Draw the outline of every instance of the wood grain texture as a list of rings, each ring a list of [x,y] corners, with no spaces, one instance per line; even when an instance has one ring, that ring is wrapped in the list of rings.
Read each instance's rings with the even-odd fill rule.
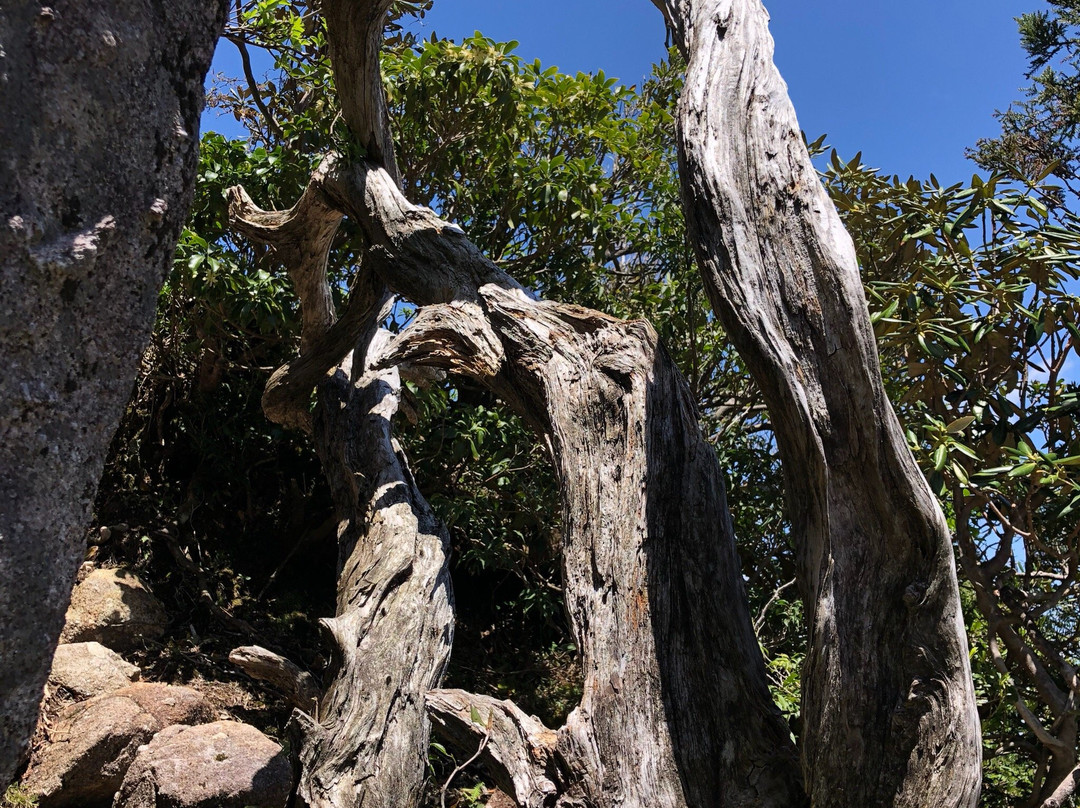
[[[802,798],[790,736],[768,693],[763,663],[751,625],[716,455],[701,437],[690,391],[647,322],[625,322],[584,308],[536,300],[480,253],[457,227],[408,202],[383,169],[364,163],[327,178],[326,190],[358,225],[371,247],[365,260],[397,292],[424,307],[416,322],[389,345],[382,363],[406,360],[469,375],[496,393],[530,423],[550,448],[563,500],[565,599],[585,671],[583,701],[554,735],[559,779],[519,768],[536,755],[501,752],[502,767],[520,762],[500,783],[526,805],[719,806],[800,805]],[[454,725],[448,710],[430,698],[440,727]],[[509,708],[497,711],[521,734],[522,718]],[[492,754],[513,740],[509,729],[492,744]]]
[[[310,431],[330,486],[338,523],[337,613],[321,622],[334,659],[328,685],[314,710],[295,710],[290,732],[301,768],[296,804],[316,808],[351,808],[358,805],[394,808],[418,804],[423,786],[429,734],[424,695],[442,681],[452,642],[454,618],[448,566],[449,537],[418,489],[391,432],[391,420],[400,402],[401,384],[397,367],[374,368],[389,336],[377,326],[386,317],[389,292],[370,270],[358,273],[340,317],[334,309],[327,279],[327,252],[342,216],[325,194],[325,177],[336,169],[331,158],[315,172],[301,200],[288,212],[261,211],[240,187],[229,190],[232,226],[250,238],[274,244],[276,257],[286,263],[302,304],[301,356],[274,372],[263,395],[264,412],[277,422]],[[318,397],[313,414],[309,408],[313,389]]]
[[[800,582],[810,621],[810,648],[803,674],[803,769],[814,806],[975,806],[979,790],[981,749],[950,535],[942,513],[911,456],[884,390],[853,246],[809,159],[784,83],[773,64],[767,13],[758,0],[657,0],[689,65],[678,116],[680,167],[687,220],[712,305],[763,392],[779,443],[801,568]]]

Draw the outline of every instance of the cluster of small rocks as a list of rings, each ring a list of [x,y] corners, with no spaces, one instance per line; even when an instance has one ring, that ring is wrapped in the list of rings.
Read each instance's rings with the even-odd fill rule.
[[[117,653],[131,650],[148,639],[161,638],[167,623],[166,610],[135,574],[119,569],[88,569],[80,574],[49,678],[49,689],[76,700],[52,714],[46,709],[42,718],[45,741],[36,752],[21,784],[23,791],[37,799],[40,808],[105,808],[283,808],[291,792],[293,774],[288,755],[271,739],[249,724],[221,719],[205,696],[190,687],[141,681],[141,671]]]

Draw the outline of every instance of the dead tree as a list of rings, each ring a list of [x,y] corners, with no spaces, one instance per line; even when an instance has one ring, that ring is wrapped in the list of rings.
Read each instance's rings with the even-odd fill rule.
[[[284,215],[258,211],[240,190],[233,193],[233,218],[242,231],[282,245],[290,233],[299,234],[293,257],[326,255],[314,238],[326,229],[309,212],[321,208],[320,222],[346,213],[362,232],[364,253],[347,309],[369,310],[356,296],[382,284],[422,307],[415,322],[382,350],[371,344],[364,352],[370,373],[404,363],[436,366],[484,383],[527,420],[548,445],[560,483],[566,529],[563,548],[567,604],[585,672],[583,702],[558,731],[547,730],[508,703],[452,691],[429,692],[429,706],[443,736],[469,744],[486,736],[484,758],[496,779],[524,805],[602,806],[797,805],[803,800],[789,730],[769,698],[764,667],[750,622],[718,462],[701,435],[689,390],[646,322],[622,322],[596,312],[536,300],[476,250],[457,227],[408,202],[398,189],[377,62],[386,3],[340,2],[322,4],[344,118],[369,157],[361,162],[330,158],[316,174],[299,204]],[[332,339],[334,325],[321,338],[335,349],[322,354],[316,337],[302,353],[322,357],[306,368],[298,402],[349,345]],[[365,761],[363,737],[354,734],[350,744],[361,751],[350,780],[364,791],[365,804],[387,804],[362,776],[379,772]],[[404,673],[374,653],[363,660],[372,680]],[[366,627],[352,623],[335,645],[360,648],[370,642]],[[272,404],[282,384],[297,368],[276,373],[264,401]],[[359,428],[345,416],[335,426],[356,437]],[[379,523],[381,500],[368,512],[366,524]],[[398,645],[415,643],[413,633],[397,632]],[[359,804],[359,792],[336,804]],[[320,408],[344,414],[348,407]],[[417,600],[414,611],[431,605]]]
[[[477,251],[456,226],[405,200],[398,187],[377,63],[386,0],[322,3],[344,119],[368,158],[330,158],[313,177],[304,199],[351,218],[361,235],[363,257],[345,313],[371,311],[389,289],[421,307],[413,324],[385,345],[360,340],[363,370],[336,370],[337,378],[369,379],[399,363],[433,366],[477,380],[525,418],[549,448],[563,501],[565,597],[584,667],[584,697],[562,728],[550,730],[509,703],[457,691],[429,690],[426,697],[438,733],[468,756],[478,752],[498,783],[523,806],[797,806],[806,801],[788,732],[770,698],[747,610],[719,468],[699,433],[689,391],[648,325],[537,300]],[[812,169],[782,83],[772,65],[765,13],[757,0],[660,2],[690,63],[681,111],[681,160],[688,218],[714,304],[765,393],[782,448],[811,624],[811,645],[805,680],[803,773],[814,805],[969,806],[978,795],[979,738],[951,549],[944,520],[906,448],[884,392],[851,246]],[[237,191],[233,210],[241,227],[269,223],[283,232],[303,217],[304,200],[287,214],[265,213]],[[334,326],[325,332],[328,353],[314,348],[297,392],[301,396],[352,347],[334,340]],[[340,647],[363,646],[368,628],[352,622],[335,640]],[[325,254],[306,234],[320,231],[310,220],[296,229],[302,254]],[[382,500],[374,501],[364,524],[377,524]],[[346,776],[363,791],[367,782],[355,772]],[[370,334],[378,317],[360,316]]]
[[[272,375],[263,397],[263,409],[273,421],[310,432],[331,488],[338,525],[338,575],[336,615],[321,622],[334,659],[328,688],[312,703],[294,711],[291,733],[301,766],[297,803],[314,808],[414,805],[420,800],[429,735],[424,696],[442,679],[451,647],[454,619],[447,559],[449,536],[418,490],[391,432],[391,420],[399,405],[401,383],[397,367],[375,368],[389,335],[377,326],[387,316],[388,292],[367,267],[360,267],[346,307],[337,315],[327,279],[327,256],[342,217],[319,187],[333,161],[328,161],[315,175],[312,186],[292,210],[280,215],[259,210],[241,189],[231,191],[230,212],[234,226],[252,239],[274,246],[275,258],[287,266],[302,305],[301,356]],[[291,693],[300,689],[295,670],[284,678]],[[310,404],[313,389],[318,399],[312,414]],[[289,663],[281,659],[276,671],[284,672]]]
[[[772,61],[773,46],[761,0],[656,0],[688,65],[678,114],[680,171],[687,222],[712,306],[764,394],[784,465],[788,507],[801,567],[800,581],[809,623],[809,649],[802,680],[802,759],[807,791],[816,806],[974,806],[980,789],[981,747],[950,533],[940,509],[915,462],[885,392],[853,246],[811,163],[785,85]]]

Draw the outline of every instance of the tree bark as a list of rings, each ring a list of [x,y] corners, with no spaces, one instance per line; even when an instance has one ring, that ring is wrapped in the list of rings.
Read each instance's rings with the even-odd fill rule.
[[[911,456],[884,390],[853,247],[810,162],[785,86],[773,64],[767,14],[758,0],[656,0],[688,65],[678,118],[680,167],[687,221],[713,307],[764,394],[785,467],[788,505],[798,550],[810,637],[803,677],[803,767],[807,789],[815,806],[974,806],[979,792],[981,749],[950,535],[942,513]]]
[[[230,191],[230,220],[246,236],[273,245],[280,261],[288,268],[301,302],[303,324],[300,356],[273,374],[262,397],[265,414],[277,423],[310,431],[331,489],[338,521],[339,554],[336,616],[322,622],[335,660],[330,682],[314,716],[297,710],[291,728],[301,766],[296,802],[314,808],[399,808],[420,803],[430,732],[424,697],[441,682],[449,656],[455,622],[448,566],[449,536],[416,486],[404,456],[392,437],[391,422],[400,400],[400,379],[397,367],[374,367],[389,336],[377,326],[388,315],[389,291],[363,264],[357,270],[347,303],[338,317],[327,280],[327,255],[343,215],[328,197],[322,185],[335,162],[330,158],[316,171],[308,188],[293,209],[283,214],[259,210],[240,187]],[[377,62],[389,0],[362,3],[328,0],[321,4],[344,119],[359,147],[390,170],[393,184],[399,183]],[[314,418],[308,410],[313,387],[318,391]]]
[[[5,361],[0,383],[0,615],[0,786],[8,784],[23,760],[83,549],[83,534],[108,446],[130,392],[140,354],[150,335],[159,288],[167,272],[190,202],[196,162],[204,77],[225,17],[223,0],[172,0],[167,4],[128,0],[89,3],[61,0],[47,4],[14,0],[0,7],[0,161],[0,349]]]
[[[250,238],[273,245],[277,258],[287,266],[302,303],[301,356],[273,374],[263,397],[264,412],[280,424],[310,430],[331,490],[338,521],[339,554],[336,615],[322,622],[334,658],[330,684],[315,707],[295,710],[291,730],[301,767],[296,803],[314,808],[345,808],[358,805],[392,808],[419,804],[430,730],[424,704],[427,692],[439,684],[449,657],[454,621],[448,566],[449,536],[421,495],[392,436],[391,421],[401,397],[398,368],[376,369],[373,364],[390,336],[377,328],[387,313],[388,294],[369,272],[358,274],[345,309],[338,319],[327,282],[327,254],[342,217],[319,186],[333,161],[326,161],[297,205],[285,214],[261,211],[240,188],[230,191],[230,217],[234,226]],[[308,408],[313,387],[319,399],[312,418]]]
[[[384,170],[359,164],[328,175],[326,191],[357,224],[371,246],[365,258],[394,290],[423,307],[414,323],[393,342],[382,362],[430,364],[478,379],[532,424],[550,447],[563,500],[565,597],[585,673],[583,699],[560,730],[551,734],[530,718],[525,734],[519,710],[487,698],[459,695],[454,710],[439,709],[446,699],[437,693],[429,698],[438,726],[456,726],[452,715],[471,697],[482,721],[514,729],[488,739],[503,764],[492,768],[502,786],[526,806],[794,806],[803,801],[789,730],[770,699],[763,663],[750,620],[716,455],[701,436],[689,389],[646,322],[625,322],[582,308],[537,301],[477,251],[458,228],[407,202]],[[536,735],[554,741],[547,759],[520,748]],[[446,733],[452,743],[462,733]]]
[[[431,365],[476,379],[498,394],[536,429],[551,450],[564,502],[566,602],[585,668],[584,696],[562,729],[552,732],[507,703],[447,690],[428,693],[428,704],[449,742],[459,742],[466,758],[483,745],[494,776],[523,805],[677,807],[690,806],[797,806],[804,802],[789,731],[769,697],[764,666],[751,625],[717,460],[699,431],[690,391],[646,322],[624,322],[578,307],[538,302],[476,250],[459,228],[408,202],[400,192],[386,148],[369,145],[390,141],[384,123],[369,118],[382,102],[377,60],[356,43],[363,67],[344,71],[342,29],[362,44],[376,4],[326,1],[324,7],[339,93],[378,94],[378,98],[342,100],[350,130],[360,134],[371,160],[352,164],[331,158],[315,175],[303,199],[317,199],[352,218],[366,247],[355,286],[387,286],[423,307],[412,325],[368,365],[371,373],[402,363]],[[248,222],[272,221],[277,214],[256,211],[237,193],[233,206]],[[353,689],[354,702],[366,691]]]
[[[314,808],[342,808],[361,805],[383,808],[418,805],[423,785],[430,730],[424,707],[426,694],[441,682],[451,649],[454,615],[448,566],[449,536],[417,489],[403,455],[391,436],[391,418],[398,408],[401,382],[396,367],[376,371],[370,364],[390,335],[381,330],[362,354],[358,351],[351,360],[364,368],[350,373],[348,360],[320,388],[314,433],[318,451],[340,515],[337,616],[322,623],[332,643],[335,672],[314,720],[299,712],[301,776],[297,804]],[[351,502],[352,513],[343,513],[346,501]]]

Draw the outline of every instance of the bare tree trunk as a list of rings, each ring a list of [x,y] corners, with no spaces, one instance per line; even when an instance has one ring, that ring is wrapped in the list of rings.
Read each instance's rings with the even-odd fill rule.
[[[811,164],[785,86],[774,66],[766,13],[759,0],[657,0],[689,65],[679,113],[680,167],[688,222],[712,305],[766,397],[784,464],[789,508],[800,557],[802,588],[810,624],[810,647],[803,675],[803,770],[814,806],[974,806],[979,792],[981,749],[950,535],[942,514],[912,457],[885,394],[853,247]]]
[[[313,720],[299,713],[301,774],[298,805],[325,808],[355,806],[397,808],[419,804],[431,729],[424,707],[426,694],[440,683],[451,651],[454,617],[448,566],[449,537],[416,487],[402,454],[390,435],[390,420],[399,405],[400,385],[397,368],[349,370],[348,362],[320,387],[314,433],[341,520],[339,527],[339,575],[336,617],[322,622],[331,640],[336,672]],[[365,355],[375,357],[389,335],[379,331]],[[359,364],[364,358],[357,352],[352,361]],[[350,501],[352,513],[343,512]]]
[[[433,691],[427,698],[438,727],[468,757],[483,743],[485,760],[500,783],[526,806],[702,806],[795,806],[804,802],[789,731],[769,697],[763,664],[749,617],[717,460],[701,436],[689,390],[646,322],[622,322],[588,310],[536,301],[476,250],[458,228],[405,200],[396,181],[386,127],[376,50],[364,47],[387,5],[326,0],[323,5],[343,113],[372,159],[359,165],[330,160],[315,174],[304,198],[318,199],[354,220],[367,247],[348,307],[373,271],[384,284],[423,307],[414,323],[379,356],[369,355],[371,371],[404,362],[433,365],[480,380],[525,417],[548,443],[560,479],[566,528],[564,549],[567,605],[583,659],[585,677],[583,701],[557,733],[507,703],[454,691]],[[259,212],[237,191],[233,214],[252,223],[290,215]]]
[[[230,215],[234,226],[250,238],[270,244],[288,269],[301,300],[303,325],[300,358],[274,373],[263,396],[264,411],[276,422],[310,430],[331,489],[338,520],[339,555],[336,616],[322,621],[334,658],[330,685],[310,715],[310,707],[294,712],[292,733],[302,769],[297,794],[299,806],[345,808],[358,805],[391,808],[418,804],[422,790],[430,729],[425,707],[426,693],[440,683],[450,652],[454,620],[447,560],[449,537],[418,490],[391,433],[391,419],[399,406],[400,382],[397,367],[376,370],[373,365],[389,335],[377,327],[387,313],[388,294],[369,272],[358,276],[340,319],[335,311],[327,279],[327,253],[342,218],[315,183],[292,210],[282,215],[258,210],[241,188],[230,192]],[[308,410],[311,390],[319,390],[313,419]],[[326,173],[328,162],[315,175],[317,181]]]
[[[365,259],[394,290],[423,306],[415,322],[391,345],[381,364],[403,361],[434,365],[481,381],[511,405],[546,439],[554,460],[563,498],[565,598],[584,664],[583,701],[558,732],[549,731],[504,702],[467,694],[435,693],[429,699],[438,724],[452,743],[477,734],[470,755],[487,734],[485,758],[501,785],[526,806],[785,806],[801,804],[801,790],[788,730],[770,699],[763,665],[749,617],[718,465],[714,453],[701,437],[688,387],[646,323],[621,321],[577,307],[535,301],[472,246],[458,228],[407,202],[385,171],[363,164],[327,173],[324,190],[358,225],[371,246]]]
[[[259,210],[240,187],[229,193],[232,225],[251,238],[274,245],[278,258],[287,266],[301,301],[303,322],[301,356],[273,374],[262,399],[265,413],[276,422],[310,431],[329,482],[338,519],[339,560],[336,616],[323,622],[334,657],[332,680],[313,717],[302,711],[294,713],[292,732],[302,767],[296,802],[314,808],[406,808],[420,802],[430,733],[424,698],[441,680],[451,651],[454,617],[448,566],[449,537],[414,484],[404,456],[391,435],[391,419],[399,405],[400,381],[397,368],[374,368],[388,335],[378,330],[391,297],[383,283],[362,265],[358,270],[346,306],[338,317],[327,280],[327,256],[343,215],[321,188],[332,161],[325,162],[293,210],[280,214]],[[378,57],[389,0],[369,3],[324,2],[320,9],[326,21],[345,122],[367,154],[380,158],[398,180],[378,69]],[[308,411],[312,388],[319,392],[314,419]]]
[[[0,257],[0,349],[5,367],[0,379],[0,615],[0,788],[10,782],[23,759],[84,546],[82,540],[108,444],[130,393],[139,355],[149,338],[158,294],[189,206],[195,171],[204,78],[225,13],[223,0],[171,0],[166,4],[134,0],[29,2],[13,0],[0,7]]]

